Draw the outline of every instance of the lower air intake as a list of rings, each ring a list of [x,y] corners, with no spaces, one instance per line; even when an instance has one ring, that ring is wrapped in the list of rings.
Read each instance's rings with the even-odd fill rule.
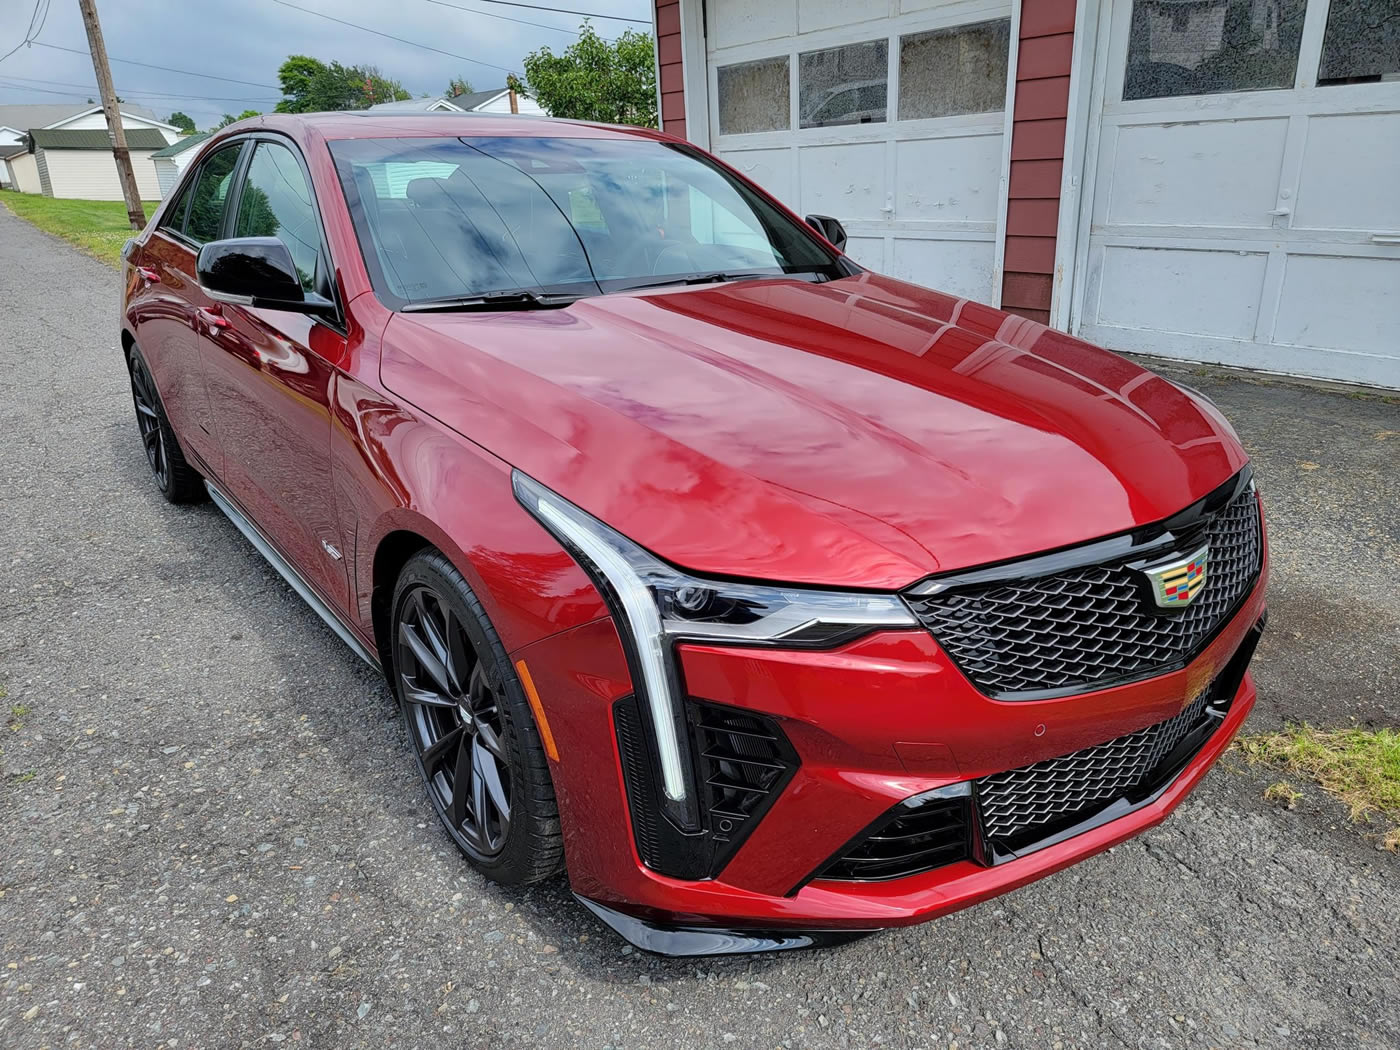
[[[820,872],[816,878],[855,881],[881,881],[906,877],[969,858],[971,854],[971,830],[969,798],[966,793],[952,798],[934,792],[904,801],[892,809],[872,828]]]

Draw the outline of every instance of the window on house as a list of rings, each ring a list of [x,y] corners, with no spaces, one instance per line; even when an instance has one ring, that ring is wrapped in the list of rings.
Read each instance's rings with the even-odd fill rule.
[[[799,103],[800,127],[806,128],[848,124],[885,122],[887,118],[888,41],[876,40],[799,55]]]
[[[1400,80],[1400,4],[1395,0],[1330,0],[1318,78],[1318,85],[1377,82],[1383,80]]]
[[[900,41],[900,67],[898,119],[903,120],[1003,111],[1005,107],[1010,33],[1009,18],[904,36]]]
[[[1295,81],[1306,0],[1208,0],[1186,4],[1173,0],[1134,0],[1123,99],[1129,100],[1292,87]]]
[[[789,60],[786,56],[719,67],[717,74],[718,112],[719,133],[725,135],[787,130],[790,126]]]

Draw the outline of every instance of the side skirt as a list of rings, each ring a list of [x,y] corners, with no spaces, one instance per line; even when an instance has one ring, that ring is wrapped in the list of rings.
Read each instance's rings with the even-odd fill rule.
[[[205,484],[212,501],[229,519],[265,559],[306,603],[354,653],[375,670],[382,672],[380,661],[363,645],[350,628],[258,529],[216,485],[206,479]]]

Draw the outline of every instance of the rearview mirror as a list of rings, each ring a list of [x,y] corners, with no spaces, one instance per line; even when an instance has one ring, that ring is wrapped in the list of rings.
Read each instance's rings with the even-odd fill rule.
[[[326,315],[336,312],[332,301],[315,293],[304,293],[300,275],[289,250],[281,240],[273,237],[245,237],[207,242],[200,250],[197,261],[197,274],[200,285],[213,298],[266,309],[285,310],[317,315]]]
[[[831,243],[837,250],[844,251],[847,240],[847,235],[840,221],[830,216],[814,214],[806,215],[805,221]]]

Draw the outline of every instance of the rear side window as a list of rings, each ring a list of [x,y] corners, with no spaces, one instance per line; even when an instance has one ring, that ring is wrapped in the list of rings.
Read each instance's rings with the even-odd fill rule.
[[[186,236],[199,245],[219,237],[232,178],[242,147],[241,143],[220,150],[211,155],[201,168],[194,184],[184,231]]]
[[[272,142],[259,142],[253,155],[240,196],[234,237],[276,237],[286,245],[296,266],[304,291],[314,290],[320,249],[320,233],[311,191],[297,158],[287,147]]]

